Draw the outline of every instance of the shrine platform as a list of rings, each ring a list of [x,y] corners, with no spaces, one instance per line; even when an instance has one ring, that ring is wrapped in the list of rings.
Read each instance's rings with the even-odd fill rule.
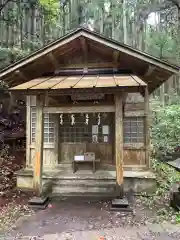
[[[58,168],[60,169],[48,170],[43,171],[43,191],[47,193],[50,196],[56,197],[65,196],[81,196],[83,195],[88,196],[92,196],[111,197],[115,196],[116,178],[116,172],[113,170],[98,170],[94,173],[90,170],[79,170],[73,174],[72,170],[64,170],[64,168]],[[136,193],[141,193],[145,191],[149,193],[153,193],[156,188],[156,181],[155,176],[152,172],[148,171],[124,171],[124,186],[125,192],[132,191]],[[17,184],[18,188],[23,189],[32,189],[33,185],[33,169],[25,169],[17,172]]]

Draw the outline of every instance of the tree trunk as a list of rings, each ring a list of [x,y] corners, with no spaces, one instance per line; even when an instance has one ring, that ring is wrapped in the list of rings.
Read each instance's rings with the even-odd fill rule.
[[[70,0],[71,4],[70,5],[70,13],[71,19],[70,26],[71,24],[71,29],[77,28],[78,26],[78,6],[79,0]]]
[[[123,33],[124,39],[123,40],[124,44],[128,44],[128,36],[127,21],[127,5],[126,0],[123,0],[123,6],[122,4],[123,10],[123,31],[124,35]]]

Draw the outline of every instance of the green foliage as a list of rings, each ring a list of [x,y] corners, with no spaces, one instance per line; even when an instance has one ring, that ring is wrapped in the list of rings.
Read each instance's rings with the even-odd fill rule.
[[[26,56],[30,53],[30,49],[22,50],[22,49],[18,47],[6,48],[1,48],[0,46],[0,68],[3,68],[10,64],[19,60]]]
[[[172,185],[178,182],[180,182],[180,173],[177,171],[172,167],[168,166],[168,165],[161,162],[157,160],[152,160],[152,168],[154,171],[155,172],[158,186],[158,188],[155,195],[162,195],[160,194],[164,192],[164,190],[168,191],[170,190]]]
[[[173,105],[168,105],[163,107],[159,102],[159,101],[154,100],[152,104],[152,112],[153,116],[152,121],[152,128],[151,126],[152,134],[152,139],[153,149],[156,153],[159,151],[163,152],[172,151],[179,143],[180,145],[180,105],[177,103],[171,104]]]
[[[161,102],[157,99],[153,99],[151,102],[152,114],[152,121],[151,134],[152,148],[154,152],[154,157],[152,160],[152,169],[156,175],[157,187],[155,194],[153,196],[149,196],[145,193],[142,200],[146,206],[151,209],[155,209],[157,213],[157,217],[158,221],[172,221],[178,223],[180,222],[180,214],[172,209],[170,207],[170,198],[171,192],[176,191],[179,185],[180,179],[180,173],[173,168],[168,165],[157,160],[159,155],[159,151],[164,152],[173,150],[179,143],[180,135],[180,110],[179,97],[175,94],[171,105],[162,106]]]
[[[39,0],[41,5],[44,9],[46,14],[50,15],[49,16],[47,20],[52,23],[53,22],[55,22],[56,21],[58,16],[60,13],[60,1],[58,0]]]
[[[153,159],[152,160],[152,168],[156,176],[157,186],[157,188],[155,194],[151,196],[147,196],[146,192],[141,198],[144,204],[149,208],[153,210],[156,210],[157,214],[157,221],[172,221],[175,223],[179,223],[180,217],[179,213],[174,211],[170,206],[170,195],[171,193],[177,185],[177,182],[180,182],[180,173],[173,168],[157,160]]]
[[[180,224],[180,214],[177,214],[176,219],[176,223]]]
[[[162,59],[172,59],[173,55],[177,54],[176,53],[176,43],[175,39],[168,34],[167,31],[163,30],[158,32],[155,30],[151,29],[148,33],[148,35],[146,39],[147,49],[148,52],[153,55]]]

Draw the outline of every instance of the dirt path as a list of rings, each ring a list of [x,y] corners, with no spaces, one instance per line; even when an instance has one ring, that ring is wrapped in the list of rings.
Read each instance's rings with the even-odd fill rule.
[[[150,239],[167,240],[180,239],[180,226],[172,225],[165,226],[158,224],[148,224],[154,220],[153,214],[143,209],[136,210],[136,214],[122,214],[109,211],[109,204],[106,202],[98,202],[68,201],[64,200],[64,201],[53,203],[51,207],[45,210],[37,212],[34,216],[30,217],[25,221],[24,219],[20,220],[6,236],[7,240],[17,239],[56,240],[66,240],[71,239],[84,240],[99,239],[100,236],[105,236],[105,240],[117,239],[150,240]]]

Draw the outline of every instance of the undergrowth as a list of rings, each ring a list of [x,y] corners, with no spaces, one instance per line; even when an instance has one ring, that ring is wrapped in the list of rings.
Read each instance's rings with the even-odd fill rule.
[[[2,207],[0,213],[0,231],[8,230],[13,227],[13,225],[20,217],[24,217],[27,216],[32,215],[32,213],[31,209],[29,209],[27,205],[19,204],[18,204],[15,202],[11,202],[6,206]]]
[[[170,207],[170,195],[172,191],[177,190],[177,187],[180,182],[180,173],[173,168],[164,163],[161,162],[157,160],[153,159],[152,162],[152,168],[156,176],[157,186],[157,187],[156,191],[154,195],[150,196],[149,197],[147,193],[144,193],[142,198],[141,199],[146,206],[150,209],[154,211],[155,209],[157,216],[157,221],[169,221],[175,223],[180,223],[180,212],[176,212],[175,210]]]
[[[180,224],[180,213],[174,211],[170,206],[170,196],[172,191],[177,191],[177,187],[180,183],[180,172],[176,171],[173,167],[171,167],[165,163],[159,161],[159,157],[168,153],[166,152],[173,152],[180,144],[179,140],[180,138],[180,100],[179,96],[174,95],[174,99],[172,99],[171,104],[163,106],[160,99],[151,99],[152,118],[151,127],[151,142],[152,168],[156,176],[157,186],[156,193],[152,196],[147,196],[146,192],[145,195],[147,197],[142,197],[142,200],[146,206],[151,209],[156,211],[157,219],[160,221],[166,220],[167,221],[172,221]]]

